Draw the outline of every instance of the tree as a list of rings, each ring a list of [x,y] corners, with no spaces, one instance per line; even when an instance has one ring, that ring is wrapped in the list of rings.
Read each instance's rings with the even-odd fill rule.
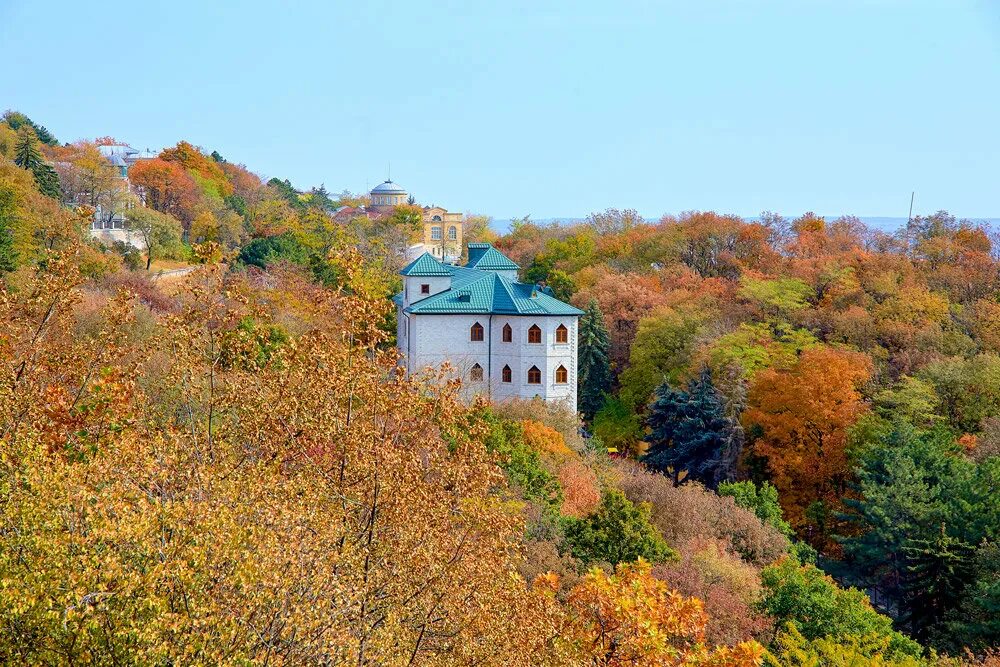
[[[620,210],[611,208],[603,212],[590,214],[587,219],[587,224],[591,225],[600,235],[625,233],[637,225],[643,224],[643,219],[635,209]]]
[[[787,370],[770,369],[760,372],[750,390],[747,409],[743,414],[743,422],[753,440],[752,453],[766,458],[772,481],[777,488],[788,520],[801,536],[806,534],[816,547],[825,544],[833,526],[825,525],[830,509],[839,508],[850,482],[850,468],[847,456],[848,430],[865,410],[858,388],[869,376],[870,360],[863,354],[827,348],[805,349],[796,363]]]
[[[130,180],[137,189],[145,205],[159,212],[173,216],[188,226],[195,216],[195,205],[198,200],[198,187],[194,180],[178,162],[158,159],[139,161],[130,168]]]
[[[38,148],[38,140],[33,129],[28,125],[24,125],[19,128],[14,161],[16,165],[33,173],[40,192],[49,197],[59,200],[60,194],[58,176],[53,167],[45,162]]]
[[[180,224],[172,217],[152,209],[140,206],[135,206],[126,213],[126,229],[139,235],[143,242],[147,253],[146,270],[149,270],[154,257],[158,257],[177,254],[182,246]]]
[[[13,189],[0,184],[0,274],[12,271],[17,267],[18,259],[18,254],[15,248],[13,230],[16,212],[15,201],[15,194]]]
[[[701,326],[702,318],[693,313],[683,313],[673,309],[662,309],[640,321],[637,334],[629,355],[629,366],[620,376],[621,391],[620,396],[623,402],[635,412],[643,411],[651,399],[657,387],[665,381],[677,382],[687,370],[690,362],[695,338]]]
[[[962,600],[965,589],[972,579],[972,557],[975,549],[961,540],[949,535],[942,524],[938,533],[931,539],[912,538],[903,548],[907,563],[903,586],[907,608],[904,620],[913,635],[921,640],[927,640],[933,628],[944,620],[947,613],[958,607]]]
[[[772,526],[786,536],[791,536],[792,532],[790,525],[784,520],[777,490],[774,486],[765,481],[759,487],[751,481],[742,481],[738,482],[724,482],[719,485],[717,491],[721,497],[732,497],[738,506],[752,511],[764,522]]]
[[[810,640],[828,637],[840,640],[847,638],[883,638],[887,641],[889,655],[919,657],[923,650],[918,643],[893,630],[891,619],[877,612],[862,591],[852,588],[841,588],[818,568],[812,565],[801,565],[792,558],[786,557],[777,563],[762,569],[763,594],[760,601],[761,609],[774,618],[779,628],[789,624],[806,639]]]
[[[701,601],[696,598],[686,598],[652,576],[648,562],[640,561],[634,564],[621,564],[612,575],[595,568],[571,591],[568,601],[569,625],[560,635],[569,645],[581,647],[580,664],[600,665],[604,667],[631,667],[640,665],[686,667],[748,667],[760,665],[764,650],[754,641],[740,643],[734,646],[709,649],[703,639],[708,619]]]
[[[603,405],[612,382],[609,354],[609,338],[602,314],[596,300],[592,299],[579,323],[578,354],[578,391],[580,411],[588,422],[592,421],[596,413]]]
[[[681,484],[682,474],[684,480],[697,480],[712,488],[735,471],[724,470],[724,461],[732,459],[724,454],[733,441],[733,426],[726,416],[724,403],[714,387],[710,370],[706,368],[698,377],[689,383],[688,391],[676,390],[666,381],[656,391],[656,397],[650,405],[646,422],[650,432],[646,439],[649,446],[644,460],[648,466],[672,476],[675,486]]]
[[[604,562],[615,564],[634,561],[641,558],[654,562],[677,559],[677,553],[668,546],[659,533],[650,523],[650,507],[632,504],[618,489],[608,489],[603,494],[600,506],[591,516],[581,519],[566,519],[565,534],[573,555],[584,562]]]

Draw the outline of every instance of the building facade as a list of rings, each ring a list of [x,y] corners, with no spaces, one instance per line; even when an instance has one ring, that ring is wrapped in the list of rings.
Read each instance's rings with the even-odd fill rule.
[[[407,259],[413,259],[426,252],[443,262],[451,264],[457,263],[461,259],[463,244],[463,214],[450,212],[440,206],[423,206],[422,211],[422,232],[419,239],[413,239],[414,243],[408,247],[405,254]],[[395,207],[409,202],[411,198],[405,188],[390,180],[386,180],[369,191],[369,203],[365,210],[369,215],[391,215]],[[345,211],[347,215],[356,214],[356,211]]]
[[[577,405],[577,349],[578,321],[582,311],[558,300],[538,286],[517,282],[518,266],[489,244],[469,244],[469,260],[465,266],[450,265],[425,252],[402,270],[404,289],[395,297],[398,319],[397,342],[408,375],[449,364],[453,374],[462,379],[462,393],[467,400],[481,394],[495,401],[517,397],[527,399],[538,397],[546,401],[562,403],[575,410]]]
[[[148,149],[141,151],[124,144],[98,145],[98,150],[114,169],[118,180],[116,192],[108,193],[105,197],[105,203],[97,205],[91,224],[90,232],[92,236],[106,243],[120,241],[143,250],[145,245],[141,235],[130,233],[125,224],[125,212],[131,203],[127,196],[131,189],[128,174],[129,168],[138,161],[156,158],[158,154]]]

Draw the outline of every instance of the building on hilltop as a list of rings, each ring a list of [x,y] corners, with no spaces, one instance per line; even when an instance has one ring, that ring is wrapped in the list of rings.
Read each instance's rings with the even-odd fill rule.
[[[98,203],[92,219],[90,230],[92,236],[106,242],[122,241],[141,249],[145,246],[140,236],[130,233],[125,227],[125,207],[119,207],[105,209]],[[106,144],[97,146],[100,153],[114,167],[118,180],[117,188],[122,195],[130,192],[131,187],[128,176],[129,167],[141,160],[154,159],[158,154],[148,149],[141,151],[126,144]],[[112,200],[121,199],[121,195],[115,195]]]
[[[443,262],[453,264],[460,260],[463,246],[463,214],[450,212],[442,206],[422,206],[422,231],[419,242],[415,242],[405,250],[405,259],[411,260],[426,252]],[[363,207],[342,207],[334,212],[334,218],[344,220],[360,215],[372,218],[390,216],[397,206],[410,203],[412,199],[411,195],[399,184],[387,179],[369,191],[369,203]]]
[[[397,341],[407,373],[412,374],[448,363],[456,376],[461,378],[465,399],[484,394],[496,402],[516,397],[528,399],[539,397],[546,401],[563,403],[575,411],[577,404],[577,348],[578,320],[582,311],[555,298],[541,287],[518,282],[518,265],[487,243],[469,243],[469,262],[464,266],[445,264],[426,251],[401,271],[404,285],[403,291],[394,297],[398,313]]]

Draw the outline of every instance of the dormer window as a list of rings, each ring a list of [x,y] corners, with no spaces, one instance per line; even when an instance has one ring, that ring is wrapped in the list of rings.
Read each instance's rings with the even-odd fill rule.
[[[425,295],[429,295],[430,293],[430,285],[428,284],[421,284],[420,289],[420,293]]]
[[[532,366],[528,371],[527,376],[527,380],[528,384],[541,384],[541,372],[536,366]]]
[[[568,384],[568,371],[564,366],[560,365],[555,372],[555,380],[556,384]]]
[[[470,331],[470,340],[474,342],[482,342],[484,339],[484,328],[478,321],[471,326]]]
[[[564,325],[560,324],[557,328],[555,333],[556,335],[556,343],[568,343],[568,328]]]
[[[536,325],[532,325],[528,331],[528,343],[535,344],[540,344],[542,341],[542,333],[540,328]]]
[[[484,376],[483,368],[478,364],[474,364],[470,370],[470,381],[481,382]]]
[[[502,342],[512,342],[512,327],[508,324],[504,324],[502,331]]]

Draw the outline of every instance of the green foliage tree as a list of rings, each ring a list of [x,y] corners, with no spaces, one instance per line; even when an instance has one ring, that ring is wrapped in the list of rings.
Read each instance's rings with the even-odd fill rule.
[[[714,387],[711,371],[705,368],[699,377],[691,381],[687,391],[675,389],[666,381],[656,391],[656,397],[650,405],[646,422],[650,432],[646,439],[649,447],[643,461],[650,467],[672,476],[675,487],[681,483],[681,475],[685,474],[684,480],[697,480],[712,488],[735,472],[726,465],[726,461],[734,461],[736,457],[728,456],[726,452],[733,442],[733,425],[727,417],[723,400]]]
[[[484,442],[488,450],[497,456],[499,465],[504,471],[510,484],[521,492],[524,498],[540,504],[553,514],[557,513],[563,502],[563,492],[557,478],[543,466],[539,453],[526,443],[522,425],[514,420],[506,419],[487,409],[479,412],[475,417],[489,428]]]
[[[181,224],[171,216],[143,206],[135,206],[127,211],[125,218],[126,228],[139,236],[145,245],[147,259],[145,268],[148,271],[154,258],[167,257],[173,257],[178,258],[183,256],[184,248],[181,238]]]
[[[17,267],[18,255],[14,245],[14,236],[13,231],[16,213],[15,194],[13,189],[0,183],[0,274],[12,271]]]
[[[696,334],[700,328],[700,317],[696,314],[683,314],[671,309],[657,313],[640,321],[637,334],[630,353],[629,366],[619,377],[621,387],[620,396],[625,405],[637,412],[644,409],[655,391],[665,380],[675,382],[686,372],[691,359],[692,348]]]
[[[761,520],[775,528],[787,536],[791,536],[792,532],[791,526],[784,520],[777,489],[766,480],[759,486],[750,481],[740,481],[738,482],[723,482],[718,485],[717,492],[720,496],[733,498],[737,506],[753,511]]]
[[[677,553],[669,547],[655,527],[650,522],[651,509],[648,505],[642,504],[637,505],[628,500],[620,490],[608,489],[602,495],[601,504],[593,514],[581,519],[570,518],[565,520],[565,535],[573,556],[585,562],[604,562],[614,564],[634,561],[640,558],[653,562],[660,562],[677,559]]]
[[[592,299],[579,323],[578,356],[578,393],[580,410],[586,420],[590,422],[603,405],[610,390],[612,380],[609,355],[609,339],[603,316],[596,301]]]
[[[786,557],[777,563],[763,569],[761,574],[763,591],[759,605],[761,610],[774,618],[779,627],[790,625],[807,640],[825,638],[883,638],[887,640],[889,654],[918,657],[923,653],[920,644],[893,629],[891,619],[877,612],[862,591],[852,588],[841,588],[818,568],[812,565],[802,565],[793,559]]]
[[[22,125],[18,131],[18,137],[15,149],[15,164],[20,167],[33,173],[40,192],[45,195],[58,200],[61,194],[58,177],[53,167],[45,162],[38,148],[38,139],[33,129],[28,125]]]
[[[37,124],[24,114],[17,111],[7,110],[0,119],[4,122],[13,130],[18,131],[23,125],[31,128],[40,141],[48,145],[58,145],[58,142],[52,134],[43,126]]]
[[[238,260],[246,265],[252,265],[264,269],[278,261],[287,261],[295,264],[304,265],[309,261],[310,251],[291,233],[280,234],[282,235],[254,239],[241,249]]]
[[[973,577],[971,572],[973,548],[962,540],[947,534],[943,523],[934,537],[910,539],[903,549],[907,564],[902,588],[906,605],[904,620],[912,634],[919,639],[926,641],[937,625],[942,622],[947,614],[958,607],[962,600],[965,589]]]

